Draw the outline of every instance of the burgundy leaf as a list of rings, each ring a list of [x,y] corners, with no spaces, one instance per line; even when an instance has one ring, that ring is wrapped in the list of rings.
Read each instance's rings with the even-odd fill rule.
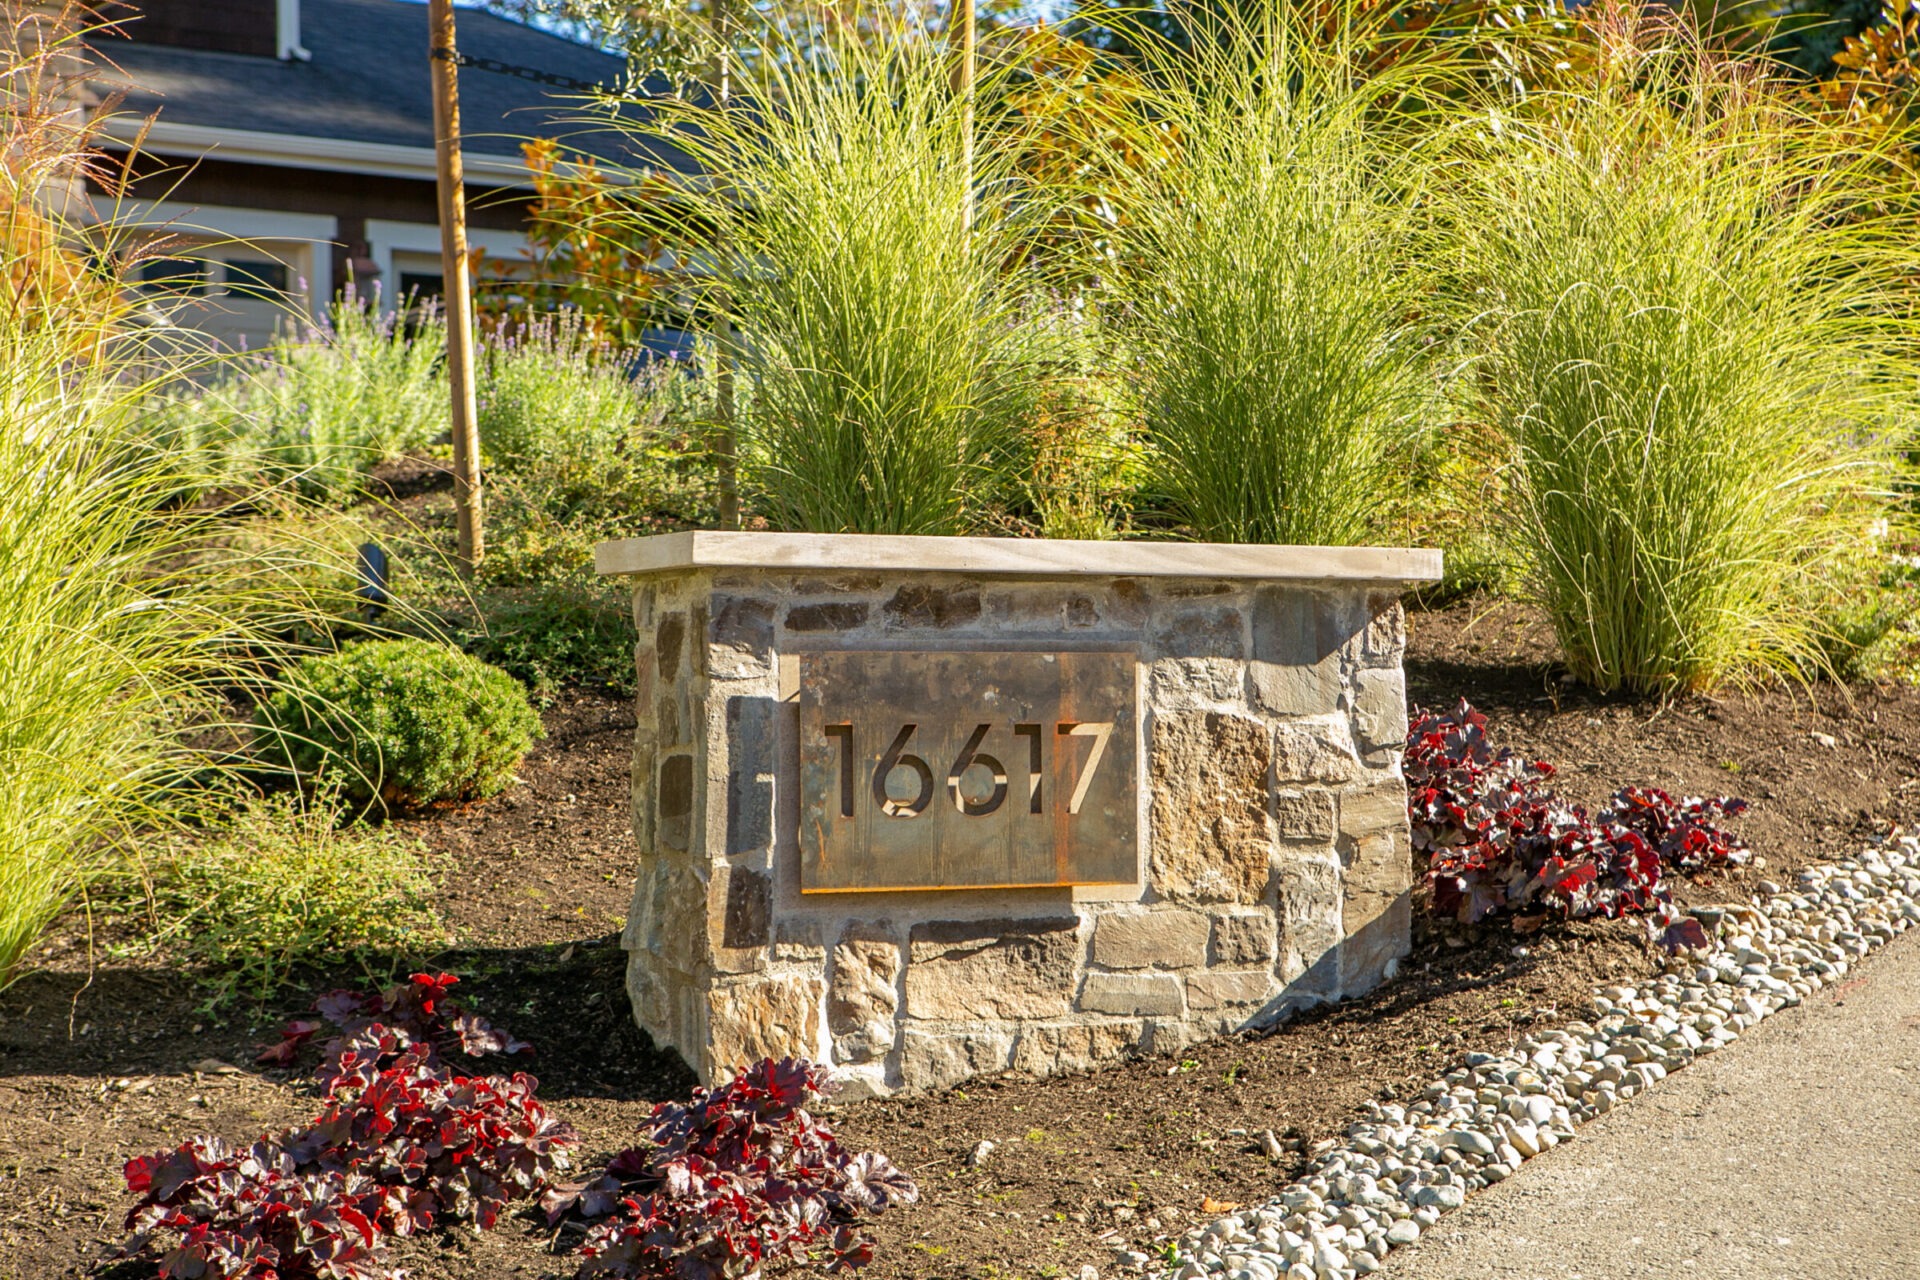
[[[1654,788],[1624,788],[1594,816],[1560,798],[1546,784],[1555,771],[1547,762],[1522,760],[1488,741],[1485,717],[1463,701],[1448,713],[1415,712],[1403,758],[1409,789],[1408,808],[1413,847],[1427,859],[1426,882],[1434,914],[1470,923],[1504,912],[1534,921],[1548,914],[1571,918],[1663,911],[1671,896],[1662,878],[1663,866],[1694,872],[1737,863],[1749,856],[1743,844],[1714,821],[1744,812],[1743,801],[1724,798],[1678,800]]]
[[[828,1127],[805,1109],[829,1087],[824,1071],[813,1063],[789,1059],[759,1063],[717,1090],[696,1089],[688,1102],[659,1104],[641,1129],[647,1144],[623,1152],[610,1163],[605,1179],[576,1197],[574,1211],[590,1214],[595,1194],[604,1194],[610,1214],[591,1228],[581,1247],[580,1277],[614,1277],[623,1280],[736,1280],[778,1259],[802,1264],[823,1250],[839,1271],[869,1262],[873,1246],[852,1225],[861,1214],[918,1198],[912,1182],[881,1155],[845,1155]]]
[[[1665,949],[1671,953],[1686,949],[1704,949],[1710,946],[1710,941],[1700,921],[1692,917],[1671,918],[1662,933],[1661,942]]]

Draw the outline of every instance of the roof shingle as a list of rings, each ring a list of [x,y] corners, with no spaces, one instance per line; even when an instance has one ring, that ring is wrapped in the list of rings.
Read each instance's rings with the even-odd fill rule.
[[[100,80],[99,87],[124,93],[123,110],[142,116],[156,111],[162,122],[431,149],[433,140],[426,5],[405,0],[302,0],[302,42],[313,58],[300,62],[114,40],[101,40],[100,51],[125,73]],[[459,78],[464,148],[473,153],[518,157],[522,138],[556,137],[571,149],[608,158],[627,157],[628,149],[616,137],[577,121],[581,95],[501,74],[469,70]],[[461,53],[526,66],[588,82],[620,85],[627,71],[624,59],[481,11],[461,9],[456,18]]]

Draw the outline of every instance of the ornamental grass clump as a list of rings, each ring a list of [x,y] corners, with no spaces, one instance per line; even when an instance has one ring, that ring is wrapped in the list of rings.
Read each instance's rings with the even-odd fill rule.
[[[205,488],[200,454],[153,430],[137,409],[156,386],[183,373],[177,343],[136,323],[114,265],[140,256],[110,222],[79,227],[63,221],[61,198],[84,176],[102,192],[115,190],[115,175],[86,150],[99,121],[76,130],[55,73],[77,37],[26,38],[34,28],[71,31],[80,10],[23,16],[15,55],[0,58],[7,111],[0,125],[0,241],[6,261],[0,276],[0,987],[18,975],[22,959],[48,923],[138,839],[194,821],[207,801],[206,775],[233,762],[220,732],[231,692],[255,690],[289,649],[282,637],[320,609],[289,571],[300,553],[240,553],[224,543],[218,511],[179,500]]]
[[[1671,693],[1796,672],[1822,657],[1821,580],[1825,568],[1868,537],[1889,447],[1910,427],[1914,386],[1911,235],[1871,146],[1808,115],[1774,66],[1712,55],[1680,17],[1609,4],[1581,23],[1592,66],[1579,87],[1538,95],[1520,112],[1489,104],[1443,184],[1449,236],[1465,275],[1458,302],[1483,345],[1483,409],[1503,433],[1509,466],[1504,526],[1575,675],[1599,688]]]
[[[1417,427],[1433,373],[1417,324],[1424,272],[1410,250],[1420,171],[1394,122],[1392,102],[1418,61],[1369,77],[1358,66],[1365,21],[1349,12],[1337,15],[1330,30],[1294,7],[1265,4],[1200,17],[1190,50],[1149,50],[1159,85],[1140,126],[1177,139],[1176,155],[1165,167],[1149,171],[1116,198],[1118,269],[1110,275],[1137,363],[1145,408],[1147,485],[1170,521],[1201,540],[1353,545],[1374,535],[1397,469],[1396,450]]]
[[[404,809],[488,797],[508,785],[518,764],[543,730],[524,688],[508,674],[450,646],[416,639],[366,641],[332,654],[310,656],[286,674],[282,687],[260,704],[256,714],[260,758],[270,766],[286,765],[305,783],[335,786],[352,799]]]
[[[1043,218],[1032,193],[1014,184],[1005,152],[982,147],[967,165],[963,105],[950,87],[951,63],[941,43],[908,23],[877,41],[831,26],[810,43],[759,50],[759,87],[719,105],[707,97],[648,100],[648,123],[613,122],[646,148],[671,147],[686,155],[701,176],[645,207],[686,272],[681,282],[698,311],[728,322],[748,412],[738,422],[742,487],[775,528],[827,532],[954,534],[973,530],[1018,482],[1013,459],[1042,396],[1047,328],[1033,320],[1034,282],[1019,264]],[[980,96],[990,98],[999,71],[983,70]]]

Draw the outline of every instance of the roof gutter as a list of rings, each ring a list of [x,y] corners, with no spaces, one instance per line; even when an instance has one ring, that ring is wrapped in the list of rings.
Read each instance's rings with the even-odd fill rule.
[[[207,157],[243,163],[432,181],[436,175],[434,150],[427,148],[174,123],[161,118],[146,122],[128,117],[107,117],[100,125],[109,138],[152,154],[198,158]],[[521,159],[468,152],[463,158],[467,182],[478,185],[532,187],[530,171]]]

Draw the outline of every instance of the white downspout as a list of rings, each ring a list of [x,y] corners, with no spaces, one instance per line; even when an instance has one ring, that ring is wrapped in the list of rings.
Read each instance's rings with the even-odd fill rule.
[[[282,60],[310,61],[312,54],[301,43],[300,0],[277,0],[277,57]]]

